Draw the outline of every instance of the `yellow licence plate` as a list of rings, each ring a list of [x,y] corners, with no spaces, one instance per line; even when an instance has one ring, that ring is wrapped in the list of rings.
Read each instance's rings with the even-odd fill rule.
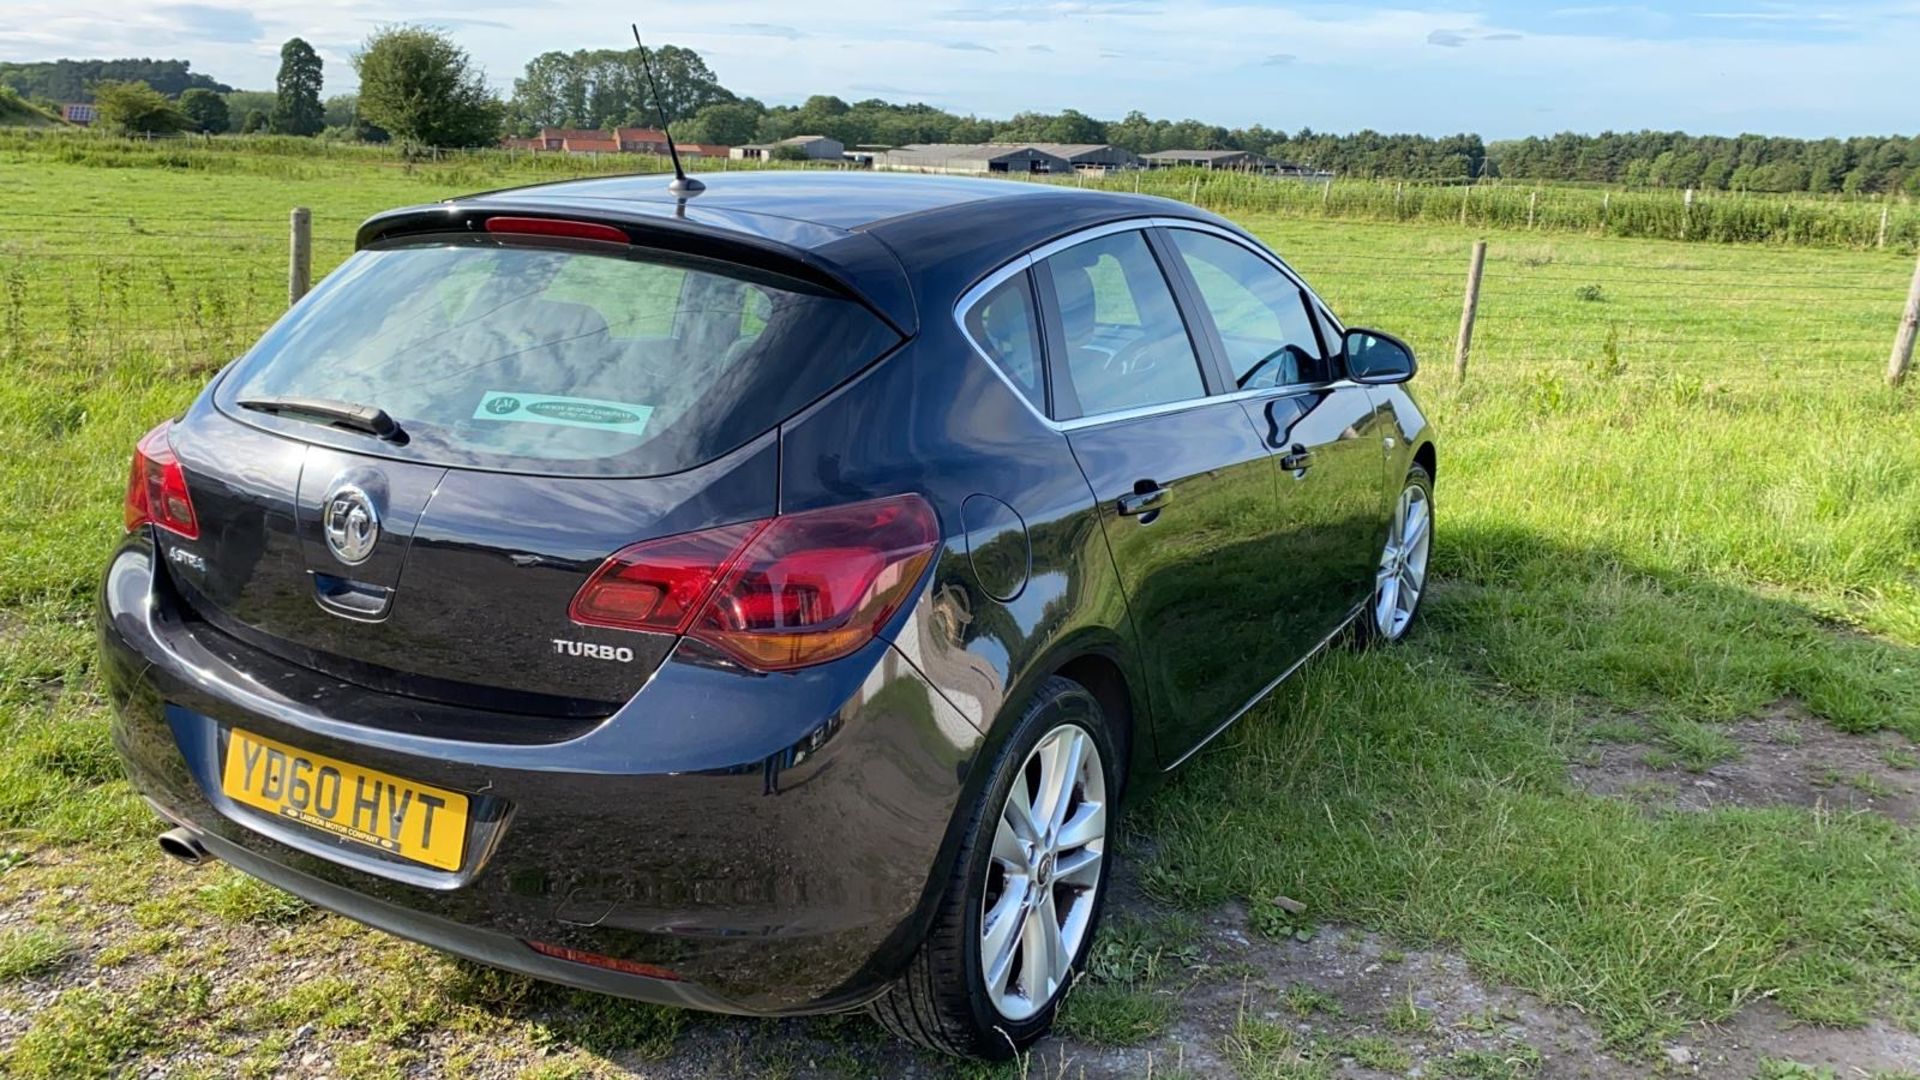
[[[467,828],[469,801],[466,796],[296,748],[238,729],[231,729],[221,787],[230,798],[285,818],[446,871],[459,869]]]

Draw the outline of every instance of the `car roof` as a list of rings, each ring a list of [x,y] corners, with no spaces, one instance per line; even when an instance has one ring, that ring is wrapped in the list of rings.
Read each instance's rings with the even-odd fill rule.
[[[799,246],[825,242],[831,232],[870,232],[885,239],[890,232],[917,231],[930,225],[954,230],[1004,220],[1009,209],[1033,218],[1043,227],[1048,218],[1171,216],[1213,217],[1184,204],[1154,197],[1096,191],[1045,183],[1024,183],[990,178],[832,170],[744,170],[698,174],[706,189],[686,199],[687,211],[700,211],[714,219],[731,219],[742,227]],[[680,199],[668,190],[669,173],[651,173],[567,180],[485,193],[452,201],[509,201],[522,207],[544,202],[579,209],[587,199],[615,212],[621,203],[641,213],[677,206]],[[746,215],[818,226],[814,229],[749,225]],[[1002,247],[1017,238],[1000,236]]]
[[[1047,185],[1017,184],[983,178],[819,170],[745,170],[736,172],[704,172],[697,175],[707,188],[689,199],[689,205],[778,216],[848,231],[868,229],[893,219],[925,213],[942,213],[964,217],[969,205],[992,199],[1044,197],[1062,190]],[[551,197],[556,200],[597,199],[621,202],[676,203],[677,197],[667,189],[671,174],[651,173],[567,180],[492,192],[468,198],[485,199],[512,197],[517,203]],[[1103,193],[1076,191],[1078,195],[1101,200]]]
[[[805,263],[846,286],[909,335],[932,307],[948,304],[981,277],[1023,253],[1072,232],[1113,221],[1153,217],[1201,219],[1238,231],[1230,222],[1184,203],[1156,197],[1097,191],[1051,183],[1025,183],[999,179],[849,171],[756,169],[699,173],[706,189],[683,199],[668,190],[669,174],[657,173],[566,180],[475,194],[376,216],[361,227],[357,245],[363,247],[396,230],[418,228],[423,221],[505,214],[577,215],[750,246]]]

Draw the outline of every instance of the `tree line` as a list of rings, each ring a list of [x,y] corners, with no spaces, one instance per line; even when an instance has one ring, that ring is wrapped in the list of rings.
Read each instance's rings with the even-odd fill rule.
[[[1489,152],[1498,175],[1514,179],[1571,181],[1653,187],[1784,192],[1879,194],[1901,191],[1920,196],[1920,137],[1863,137],[1810,140],[1752,135],[1696,136],[1678,132],[1638,132],[1585,135],[1568,133],[1494,143]]]
[[[111,60],[82,60],[64,59],[42,62],[0,62],[0,84],[9,87],[28,101],[57,104],[93,101],[93,87],[104,82],[142,81],[168,98],[176,98],[190,89],[203,89],[218,93],[231,92],[234,88],[204,75],[191,72],[189,61],[139,58]]]
[[[1572,133],[1488,143],[1474,133],[1434,136],[1363,131],[1345,134],[1152,118],[1137,110],[1111,121],[1076,112],[1021,112],[1003,120],[956,114],[925,104],[816,95],[797,105],[770,105],[727,89],[696,51],[668,44],[651,51],[655,81],[645,79],[639,49],[550,50],[531,59],[503,101],[457,43],[443,31],[402,25],[378,29],[352,57],[360,92],[321,100],[322,60],[302,39],[286,42],[274,92],[236,91],[189,71],[186,61],[58,61],[40,64],[0,64],[0,81],[45,104],[44,91],[59,88],[70,101],[91,93],[109,126],[146,131],[261,132],[450,147],[494,144],[502,134],[528,136],[543,127],[607,130],[623,126],[655,126],[664,114],[679,141],[736,145],[820,133],[852,146],[1003,142],[1110,143],[1141,154],[1170,149],[1247,150],[1344,176],[1455,183],[1491,179],[1588,182],[1632,187],[1870,194],[1903,191],[1920,196],[1920,136],[1809,140],[1760,136],[1693,136],[1678,132]]]

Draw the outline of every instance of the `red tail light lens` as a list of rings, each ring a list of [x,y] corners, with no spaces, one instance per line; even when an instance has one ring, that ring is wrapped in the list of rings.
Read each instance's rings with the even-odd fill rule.
[[[690,630],[692,636],[721,648],[749,666],[763,670],[786,670],[837,659],[867,644],[905,600],[940,541],[932,508],[918,496],[904,496],[774,518],[739,556]]]
[[[197,520],[182,468],[170,445],[171,421],[166,421],[149,431],[137,444],[133,457],[124,509],[124,521],[129,531],[150,523],[173,532],[187,539],[197,539],[199,535]]]
[[[843,657],[866,645],[908,598],[939,543],[938,523],[931,507],[921,497],[909,495],[808,512],[642,543],[617,553],[586,583],[572,605],[572,618],[586,624],[684,634],[716,647],[747,666],[764,671],[790,670]]]
[[[717,580],[731,565],[736,554],[765,523],[757,521],[643,542],[623,549],[605,561],[573,599],[569,613],[575,622],[612,628],[684,634]]]

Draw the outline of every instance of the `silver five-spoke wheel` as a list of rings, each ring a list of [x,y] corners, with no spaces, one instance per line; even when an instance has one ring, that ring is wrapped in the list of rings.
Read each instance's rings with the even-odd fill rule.
[[[1432,501],[1426,484],[1410,477],[1398,500],[1377,575],[1373,612],[1374,631],[1389,642],[1400,638],[1410,625],[1425,586],[1432,535]]]
[[[1063,723],[1039,739],[1012,785],[996,823],[980,920],[982,972],[989,997],[1001,1015],[1011,1021],[1023,1021],[1043,1009],[1066,981],[1096,912],[1107,829],[1106,781],[1099,751],[1085,728]]]

